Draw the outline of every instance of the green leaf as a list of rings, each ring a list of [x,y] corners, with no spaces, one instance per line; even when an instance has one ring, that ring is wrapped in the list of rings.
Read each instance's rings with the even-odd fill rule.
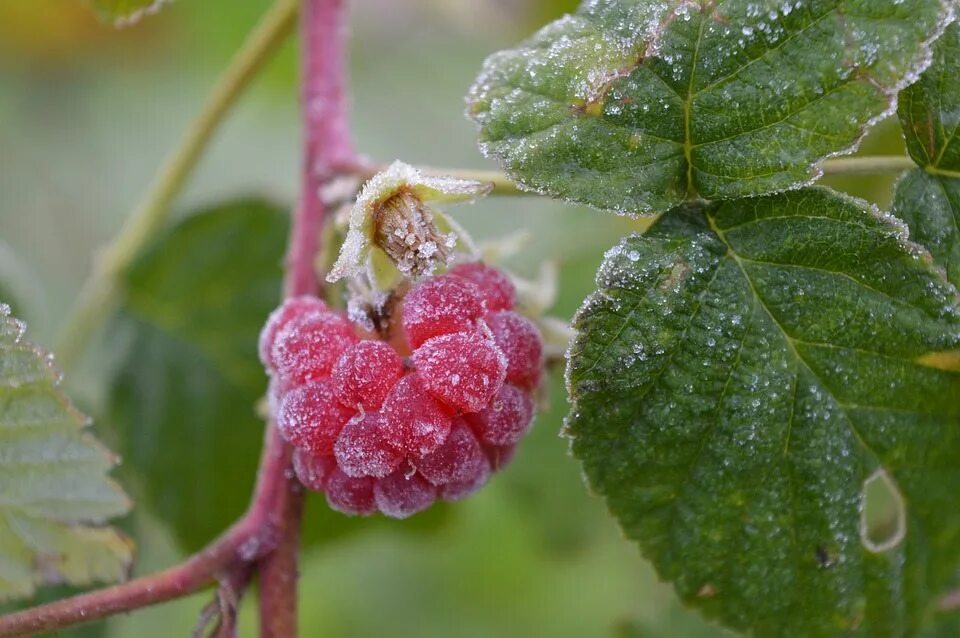
[[[897,92],[913,78],[928,58],[928,42],[940,32],[949,13],[944,0],[598,0],[583,3],[577,13],[553,22],[517,48],[490,56],[468,97],[468,113],[480,126],[481,151],[499,160],[509,175],[525,188],[623,213],[662,212],[695,195],[712,200],[780,191],[807,183],[819,176],[818,162],[828,156],[851,151],[870,125],[890,111]]]
[[[958,581],[960,561],[960,375],[920,363],[926,355],[960,346],[960,314],[956,291],[930,263],[930,256],[907,240],[901,223],[847,197],[819,188],[717,204],[690,204],[666,214],[643,236],[629,236],[608,253],[597,277],[598,289],[579,311],[568,371],[569,390],[574,404],[567,422],[575,456],[630,538],[637,540],[664,579],[671,580],[682,598],[731,627],[764,636],[905,635],[933,615],[937,598]]]
[[[131,267],[125,280],[126,300],[114,328],[115,335],[127,335],[131,344],[112,381],[109,400],[110,418],[120,432],[122,453],[128,465],[141,475],[143,498],[172,529],[186,550],[195,550],[206,544],[244,512],[251,494],[265,428],[256,408],[266,389],[266,378],[256,352],[257,334],[270,311],[279,303],[288,218],[281,209],[260,200],[239,200],[193,214],[156,241]]]
[[[903,90],[900,95],[898,111],[905,135],[908,150],[912,158],[922,167],[960,178],[960,92],[960,25],[953,23],[933,47],[933,62],[916,83]]]
[[[935,46],[932,65],[922,74],[918,82],[901,92],[899,113],[910,155],[923,170],[917,169],[905,175],[897,184],[893,212],[907,223],[912,239],[928,248],[951,282],[960,286],[960,142],[956,139],[960,128],[960,25],[952,24]]]
[[[107,519],[124,514],[131,504],[119,486],[106,476],[117,459],[83,430],[90,420],[79,412],[59,388],[60,376],[49,355],[23,339],[24,324],[10,317],[8,307],[0,303],[0,600],[33,595],[36,586],[59,583],[86,585],[96,581],[116,581],[124,578],[133,555],[130,540],[103,524]]]
[[[106,20],[112,21],[116,26],[127,26],[137,22],[146,15],[155,13],[170,0],[88,0],[96,13]]]

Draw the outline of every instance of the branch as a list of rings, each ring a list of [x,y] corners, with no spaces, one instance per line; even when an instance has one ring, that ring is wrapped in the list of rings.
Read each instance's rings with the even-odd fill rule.
[[[75,363],[93,334],[115,302],[119,277],[139,252],[168,219],[172,202],[196,166],[213,135],[243,91],[284,41],[296,22],[299,0],[276,0],[252,31],[216,83],[200,112],[148,188],[141,201],[117,235],[96,260],[90,276],[82,286],[55,351],[62,367],[68,368]]]
[[[358,163],[349,134],[345,84],[345,39],[344,0],[304,0],[301,22],[301,94],[304,143],[300,199],[291,232],[284,294],[291,296],[318,292],[321,284],[315,268],[323,226],[331,213],[320,196],[321,189],[343,167],[352,167]],[[303,508],[302,486],[294,479],[287,448],[285,489],[278,499],[276,513],[281,534],[277,548],[260,563],[260,604],[261,634],[263,638],[294,638],[297,633],[297,593],[299,534]]]

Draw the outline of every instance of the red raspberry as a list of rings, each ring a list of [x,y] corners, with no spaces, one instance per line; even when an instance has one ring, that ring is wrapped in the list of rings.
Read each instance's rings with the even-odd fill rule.
[[[409,476],[404,472],[405,468],[401,468],[388,476],[377,480],[374,487],[374,493],[376,504],[380,511],[389,517],[402,519],[429,508],[436,499],[436,489],[420,475],[415,473]]]
[[[388,445],[384,437],[383,416],[378,413],[368,413],[361,417],[356,417],[343,428],[334,446],[335,459],[341,470],[350,477],[366,476],[381,477],[388,475],[398,467],[403,459],[400,453]]]
[[[314,455],[332,455],[333,446],[343,427],[356,413],[341,404],[336,398],[331,381],[327,379],[319,379],[293,389],[283,397],[276,418],[276,424],[281,433],[289,443]]]
[[[414,352],[413,360],[424,387],[436,397],[449,406],[463,412],[475,412],[487,405],[500,388],[506,374],[506,361],[502,352],[493,342],[477,332],[444,335],[430,339]]]
[[[502,311],[490,314],[486,320],[496,343],[503,352],[507,360],[506,381],[530,390],[538,386],[543,365],[543,350],[542,341],[538,330],[529,320],[512,311]]]
[[[333,456],[315,456],[298,447],[293,453],[293,466],[298,479],[306,488],[315,491],[325,491],[329,476],[337,469],[337,463]]]
[[[510,445],[518,442],[528,430],[533,416],[534,404],[529,394],[510,384],[504,384],[490,403],[477,413],[469,417],[482,442],[493,445]]]
[[[327,481],[326,492],[327,502],[332,509],[350,515],[368,515],[377,511],[377,505],[374,498],[374,479],[370,477],[351,478],[338,469],[333,472]]]
[[[438,488],[438,497],[446,501],[455,501],[463,499],[478,490],[485,485],[489,478],[492,470],[489,460],[484,456],[481,463],[474,467],[474,471],[473,475],[469,476],[458,482],[447,483]]]
[[[487,461],[477,440],[467,425],[459,419],[454,425],[447,439],[442,446],[425,456],[416,463],[418,472],[431,483],[437,486],[469,480],[477,475],[483,465],[487,465]]]
[[[480,290],[486,303],[486,307],[489,312],[504,310],[512,310],[515,304],[516,290],[509,278],[501,270],[489,266],[481,262],[471,262],[458,265],[450,270],[449,274],[469,280],[476,284]]]
[[[482,292],[474,283],[459,277],[444,275],[423,281],[410,290],[403,302],[402,319],[408,342],[412,348],[416,348],[432,337],[473,329],[479,319],[483,316],[485,311]]]
[[[403,374],[404,370],[401,359],[390,345],[381,341],[363,341],[346,349],[337,361],[332,370],[332,378],[339,398],[346,406],[366,410],[378,410],[386,396]]]
[[[327,310],[327,306],[318,298],[311,295],[303,295],[285,300],[283,304],[272,312],[260,334],[258,346],[259,355],[262,362],[269,371],[275,371],[271,353],[278,334],[282,330],[292,321],[302,316],[321,313]]]
[[[332,312],[305,314],[291,321],[278,333],[270,354],[277,375],[285,384],[298,385],[314,379],[329,375],[333,365],[347,347],[359,341],[352,327],[345,318]]]
[[[419,458],[435,450],[446,440],[452,425],[451,416],[448,410],[425,390],[416,374],[408,374],[399,381],[384,401],[383,409],[386,438],[399,451],[408,456]]]

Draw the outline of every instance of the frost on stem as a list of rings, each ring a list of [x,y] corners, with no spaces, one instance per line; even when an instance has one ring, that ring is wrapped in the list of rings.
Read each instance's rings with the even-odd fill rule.
[[[332,283],[346,277],[362,276],[366,271],[373,248],[381,249],[404,276],[415,277],[431,273],[438,264],[446,265],[456,242],[456,233],[443,231],[437,224],[437,213],[427,204],[433,203],[473,201],[489,192],[491,184],[449,177],[426,176],[412,166],[396,161],[365,184],[350,213],[348,231],[337,260],[326,279]]]

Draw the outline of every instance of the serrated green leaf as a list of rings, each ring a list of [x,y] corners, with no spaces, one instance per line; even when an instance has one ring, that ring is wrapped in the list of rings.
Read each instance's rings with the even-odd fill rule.
[[[916,83],[903,90],[900,95],[898,112],[905,134],[908,151],[919,166],[960,179],[960,83],[960,25],[953,23],[933,47],[933,62]]]
[[[823,188],[804,190],[713,205],[691,204],[666,214],[643,236],[630,236],[608,253],[598,276],[598,288],[578,313],[568,375],[573,407],[568,422],[574,450],[593,488],[605,497],[614,515],[683,599],[731,627],[763,636],[907,635],[935,615],[936,599],[957,582],[960,560],[960,375],[918,362],[927,355],[960,345],[960,314],[956,291],[931,264],[930,256],[908,241],[900,222]],[[888,476],[893,483],[887,494],[903,517],[880,529],[860,523],[866,481]]]
[[[96,13],[105,19],[111,21],[118,26],[125,26],[135,23],[146,15],[154,13],[171,0],[88,0]]]
[[[59,388],[60,376],[50,356],[22,338],[24,325],[9,316],[9,308],[0,303],[0,600],[33,595],[36,586],[58,583],[85,585],[97,581],[116,581],[124,578],[132,557],[132,545],[121,533],[103,525],[107,519],[124,514],[130,506],[125,493],[106,475],[116,462],[115,457],[83,430],[88,421]]]
[[[578,12],[550,24],[518,48],[497,53],[488,59],[469,96],[468,114],[480,125],[480,150],[500,161],[511,177],[528,189],[625,213],[662,212],[695,195],[713,200],[774,192],[802,185],[819,176],[818,162],[828,156],[851,151],[870,124],[889,111],[897,93],[926,62],[929,41],[939,33],[949,12],[941,0],[595,0],[583,3]]]
[[[948,279],[955,285],[960,286],[960,180],[929,173],[921,169],[915,169],[901,178],[896,187],[893,213],[908,225],[911,239],[925,246],[932,254],[937,264],[943,268]]]

